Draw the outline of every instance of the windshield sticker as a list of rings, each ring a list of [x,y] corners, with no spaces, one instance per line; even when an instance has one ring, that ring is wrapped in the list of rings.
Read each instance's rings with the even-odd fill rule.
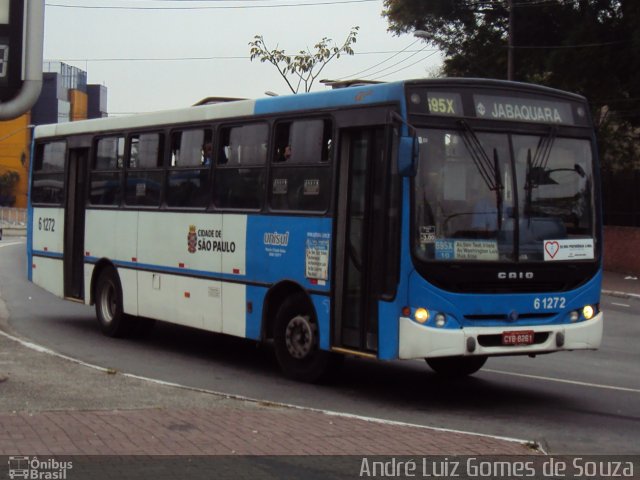
[[[544,261],[573,260],[581,260],[594,259],[594,243],[593,239],[566,239],[562,240],[544,240]]]
[[[497,241],[485,240],[436,240],[435,244],[435,255],[437,260],[471,260],[494,261],[499,259],[498,246]]]
[[[419,229],[420,236],[419,240],[419,244],[422,246],[435,243],[436,239],[436,226],[420,226]]]
[[[460,240],[455,242],[455,259],[460,260],[480,260],[489,261],[498,260],[499,258],[497,241],[475,240]]]

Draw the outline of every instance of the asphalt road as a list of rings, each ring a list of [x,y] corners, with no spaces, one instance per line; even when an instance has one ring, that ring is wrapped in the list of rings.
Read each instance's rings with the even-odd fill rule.
[[[439,427],[534,440],[540,443],[547,452],[555,454],[640,454],[640,301],[603,297],[602,307],[605,312],[605,338],[600,351],[561,353],[534,358],[522,357],[491,358],[481,372],[470,378],[452,382],[439,380],[423,362],[380,362],[348,358],[340,372],[328,385],[308,385],[289,381],[281,376],[270,347],[243,340],[160,323],[147,338],[136,340],[118,340],[101,336],[92,308],[61,300],[26,281],[24,244],[7,237],[0,244],[0,294],[9,309],[11,327],[21,335],[66,355],[116,370],[195,387],[253,398]]]

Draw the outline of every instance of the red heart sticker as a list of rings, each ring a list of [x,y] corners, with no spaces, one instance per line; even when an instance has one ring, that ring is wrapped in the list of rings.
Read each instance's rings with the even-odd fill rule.
[[[553,259],[556,255],[558,252],[560,247],[558,242],[556,241],[547,241],[544,246],[545,250],[549,256]]]

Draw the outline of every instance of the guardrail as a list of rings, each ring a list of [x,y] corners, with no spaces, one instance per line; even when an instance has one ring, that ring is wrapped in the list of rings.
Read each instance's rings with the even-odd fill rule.
[[[4,235],[9,236],[23,236],[26,234],[27,218],[27,210],[20,208],[0,207],[0,241]]]
[[[27,223],[27,210],[22,208],[0,207],[0,226],[7,227],[26,227]]]

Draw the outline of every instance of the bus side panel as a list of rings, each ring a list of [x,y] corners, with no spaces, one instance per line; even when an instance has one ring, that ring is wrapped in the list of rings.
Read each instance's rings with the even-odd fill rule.
[[[223,290],[221,282],[205,279],[156,272],[138,271],[139,289],[139,310],[141,316],[216,332],[222,332],[221,308],[222,304],[221,298]]]
[[[249,285],[246,288],[246,301],[248,306],[246,316],[245,336],[250,339],[259,340],[262,338],[262,322],[264,301],[268,288]]]
[[[230,283],[222,283],[222,332],[226,334],[232,335],[244,338],[246,334],[246,285]]]
[[[33,283],[58,296],[64,297],[63,284],[63,256],[64,234],[64,210],[60,208],[42,208],[34,207],[30,219],[30,228],[32,232],[31,245],[31,278]]]
[[[407,303],[409,295],[409,284],[408,280],[414,269],[412,263],[410,252],[410,179],[406,176],[402,182],[402,207],[400,268],[398,289],[393,302],[378,301],[379,332],[378,341],[378,358],[384,360],[398,359],[399,355],[400,343],[400,314],[402,309]]]
[[[57,255],[62,256],[64,248],[64,209],[60,208],[36,208],[33,209],[32,223],[33,235],[33,253],[44,255]]]
[[[42,257],[37,256],[33,258],[33,262],[34,266],[33,271],[33,283],[41,287],[59,297],[63,297],[64,295],[63,286],[64,284],[62,280],[63,276],[63,263],[62,258]]]
[[[86,213],[85,224],[85,263],[95,263],[101,259],[106,259],[114,264],[118,268],[123,292],[123,307],[126,314],[138,315],[138,290],[135,270],[123,272],[122,267],[137,265],[138,259],[137,235],[138,227],[138,212],[110,210],[88,209]],[[85,275],[93,275],[93,269],[85,269]],[[85,286],[90,284],[91,278],[85,277]]]
[[[310,217],[258,216],[249,216],[247,227],[247,238],[248,248],[246,260],[248,278],[253,281],[270,284],[278,283],[284,280],[293,281],[308,290],[330,292],[331,266],[332,219],[328,217]]]
[[[330,337],[331,333],[330,320],[330,314],[331,308],[329,296],[319,295],[312,295],[312,299],[316,312],[318,324],[319,344],[320,349],[325,350],[330,350]]]

